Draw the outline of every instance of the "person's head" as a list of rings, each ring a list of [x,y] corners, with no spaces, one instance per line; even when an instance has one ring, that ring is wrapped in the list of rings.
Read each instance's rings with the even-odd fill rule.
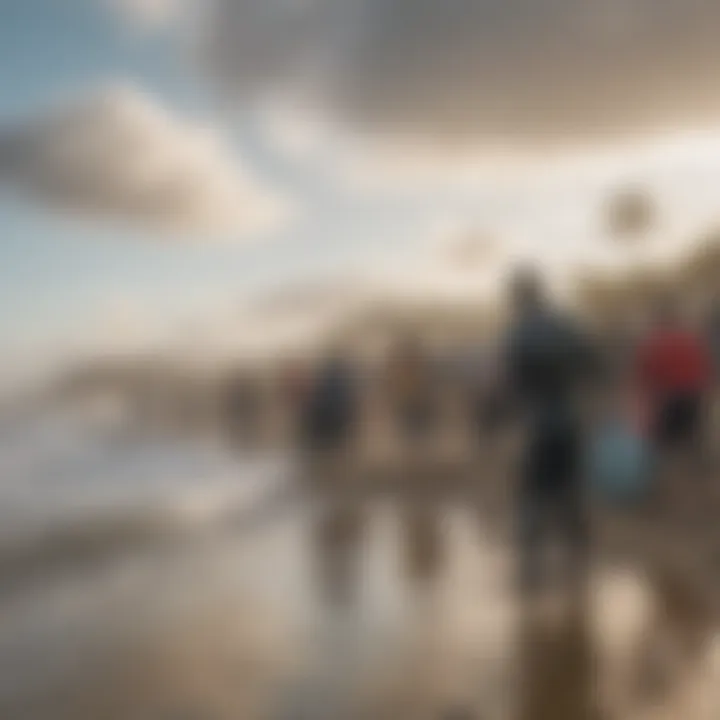
[[[531,267],[526,266],[516,270],[511,278],[509,290],[510,300],[514,309],[520,313],[526,313],[537,309],[543,306],[546,300],[546,294],[543,282],[541,277],[537,271]]]

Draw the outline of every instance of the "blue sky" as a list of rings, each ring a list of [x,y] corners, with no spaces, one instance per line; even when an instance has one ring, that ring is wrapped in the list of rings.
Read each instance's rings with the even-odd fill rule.
[[[199,88],[183,70],[180,59],[168,42],[157,36],[140,36],[122,23],[109,5],[97,0],[64,0],[60,3],[49,0],[9,0],[2,5],[2,23],[0,27],[0,56],[2,63],[0,78],[3,97],[2,113],[4,117],[31,112],[70,93],[106,81],[108,77],[119,76],[139,77],[151,89],[161,92],[177,103],[191,106],[200,101],[202,94]]]
[[[4,228],[0,269],[3,298],[0,321],[6,344],[61,336],[65,330],[82,324],[113,290],[123,286],[143,292],[157,291],[162,284],[175,285],[187,280],[196,258],[192,252],[156,246],[108,224],[96,222],[89,226],[9,196],[0,205],[0,222]],[[6,121],[28,118],[67,97],[117,77],[140,78],[144,85],[182,106],[195,107],[201,102],[199,91],[182,71],[170,48],[155,39],[144,42],[103,5],[92,0],[24,0],[17,2],[4,2],[0,27],[0,112]]]

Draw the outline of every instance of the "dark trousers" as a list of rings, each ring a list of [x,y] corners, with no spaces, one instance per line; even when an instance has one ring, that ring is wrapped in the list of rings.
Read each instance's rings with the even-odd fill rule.
[[[654,436],[657,447],[662,451],[686,447],[699,447],[702,436],[702,432],[704,409],[701,394],[689,392],[687,393],[678,393],[667,398],[661,404],[658,410],[654,428]]]
[[[589,548],[589,522],[582,481],[583,449],[582,434],[578,424],[569,418],[557,423],[539,424],[531,430],[524,461],[519,501],[521,583],[524,588],[532,588],[542,581],[544,574],[544,558],[551,540],[560,540],[570,555],[575,570],[583,569]]]

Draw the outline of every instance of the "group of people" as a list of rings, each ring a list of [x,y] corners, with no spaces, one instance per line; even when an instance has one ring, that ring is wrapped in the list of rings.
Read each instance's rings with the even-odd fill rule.
[[[313,450],[336,450],[352,444],[359,434],[364,407],[368,404],[368,396],[374,393],[381,396],[383,408],[393,421],[389,424],[402,440],[419,443],[430,437],[438,430],[442,417],[441,409],[443,384],[439,365],[415,337],[400,340],[388,356],[385,367],[365,375],[346,357],[340,354],[332,355],[320,368],[313,382],[308,385],[307,394],[298,414],[301,444],[306,448]]]
[[[572,577],[583,577],[588,564],[589,528],[586,475],[598,472],[600,481],[613,490],[624,483],[643,491],[632,499],[648,501],[650,493],[663,494],[674,484],[691,483],[712,469],[706,450],[707,430],[715,372],[712,345],[712,327],[705,333],[685,319],[674,297],[659,298],[643,331],[627,348],[611,348],[553,305],[538,276],[527,271],[516,276],[511,292],[515,315],[507,343],[506,383],[524,417],[525,441],[519,498],[521,538],[521,581],[525,589],[534,590],[543,579],[543,556],[549,531],[559,529],[566,541]],[[631,495],[619,495],[612,499],[627,500]],[[587,451],[595,445],[596,454]]]
[[[530,269],[518,272],[510,284],[511,320],[504,338],[455,353],[452,364],[428,351],[417,337],[407,337],[395,343],[381,367],[362,368],[342,352],[331,353],[310,375],[295,367],[285,383],[289,411],[293,414],[296,440],[307,453],[330,454],[347,450],[359,436],[369,393],[374,392],[391,422],[386,426],[401,439],[409,456],[415,454],[435,436],[444,421],[443,393],[453,386],[466,411],[466,425],[474,438],[491,448],[494,429],[512,423],[523,428],[524,445],[517,493],[523,584],[533,587],[542,575],[542,557],[548,531],[561,531],[576,569],[585,567],[590,541],[586,498],[588,446],[611,420],[642,450],[658,471],[675,466],[680,474],[707,475],[709,464],[704,442],[715,373],[715,348],[720,347],[720,313],[715,313],[705,330],[687,320],[673,297],[659,298],[640,333],[596,331],[555,304],[539,276]],[[605,469],[630,464],[616,445],[602,450],[614,460]]]

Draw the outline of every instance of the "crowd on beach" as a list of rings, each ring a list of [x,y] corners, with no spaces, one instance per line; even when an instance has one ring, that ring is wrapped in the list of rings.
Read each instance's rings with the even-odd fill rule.
[[[350,446],[363,431],[364,419],[382,414],[388,421],[384,426],[402,442],[420,444],[439,433],[452,417],[452,409],[459,409],[461,422],[474,442],[483,447],[496,429],[518,418],[518,408],[527,389],[514,387],[507,336],[484,337],[476,342],[438,350],[424,343],[422,335],[407,333],[390,342],[383,356],[366,362],[343,350],[331,350],[314,361],[291,360],[278,368],[270,390],[252,374],[237,374],[225,390],[225,419],[234,440],[241,444],[257,433],[272,395],[287,420],[296,448],[329,452]],[[649,424],[688,425],[693,439],[701,439],[709,411],[716,365],[720,364],[720,303],[703,317],[689,317],[676,297],[658,297],[640,322],[619,323],[602,329],[578,317],[572,320],[592,345],[593,361],[601,372],[603,408],[621,410],[644,432],[650,432]],[[655,434],[675,434],[670,427],[655,427]],[[553,312],[565,317],[565,311],[552,307]]]
[[[681,476],[687,486],[712,473],[711,431],[716,371],[720,357],[720,305],[709,308],[706,317],[688,316],[680,298],[669,294],[653,299],[642,321],[601,328],[555,304],[539,276],[530,270],[519,272],[510,284],[509,302],[512,309],[506,332],[467,346],[435,353],[415,334],[396,338],[380,361],[366,363],[337,349],[313,365],[289,364],[277,380],[277,391],[296,447],[309,457],[347,457],[374,418],[384,417],[382,434],[391,435],[407,459],[420,456],[450,421],[462,429],[477,452],[492,450],[497,434],[510,426],[521,431],[523,448],[519,451],[518,516],[527,583],[532,584],[545,530],[561,530],[581,560],[587,553],[588,537],[582,497],[588,473],[594,470],[605,490],[627,500],[634,494],[657,495],[667,476]],[[259,389],[249,377],[237,379],[227,394],[229,423],[237,437],[251,435],[263,407]]]

